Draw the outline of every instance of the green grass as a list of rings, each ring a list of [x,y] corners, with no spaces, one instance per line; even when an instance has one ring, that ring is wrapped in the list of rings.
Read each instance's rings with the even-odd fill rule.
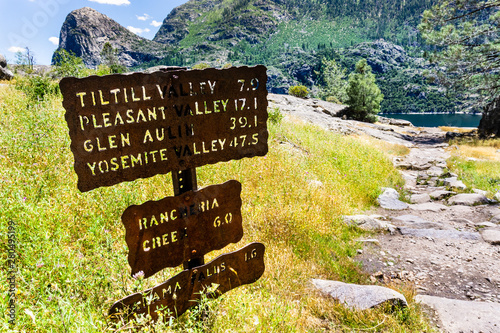
[[[488,192],[491,196],[500,191],[500,139],[494,139],[482,140],[475,138],[467,138],[463,139],[457,139],[450,142],[451,149],[450,152],[452,156],[448,162],[448,167],[452,172],[456,173],[463,182],[470,188],[477,188]]]
[[[256,283],[233,290],[214,301],[204,301],[202,307],[210,308],[201,315],[194,309],[175,321],[144,327],[143,331],[169,332],[228,332],[313,332],[325,329],[344,331],[374,327],[379,331],[410,332],[428,330],[428,326],[410,297],[410,308],[392,313],[383,309],[360,312],[350,311],[319,295],[309,287],[310,278],[338,279],[346,282],[369,283],[354,258],[358,245],[355,240],[362,231],[341,224],[341,216],[370,207],[383,186],[401,186],[403,181],[385,154],[376,147],[353,138],[329,133],[310,125],[298,124],[275,117],[277,121],[270,123],[269,154],[264,157],[221,163],[197,169],[199,186],[203,187],[233,179],[242,183],[244,237],[240,243],[207,255],[206,261],[255,241],[266,244],[266,272]],[[173,195],[170,176],[157,176],[82,193],[76,189],[77,177],[72,168],[73,158],[69,148],[70,141],[60,97],[51,97],[37,105],[30,105],[27,97],[12,87],[0,88],[0,248],[0,281],[7,280],[7,223],[12,219],[16,224],[18,263],[17,276],[17,325],[11,329],[16,332],[101,332],[118,328],[107,319],[107,310],[118,299],[161,283],[173,276],[180,268],[167,269],[146,280],[131,278],[127,258],[127,248],[120,216],[128,206]],[[0,330],[7,331],[7,283],[0,283]],[[412,288],[405,287],[401,290],[408,294]],[[131,331],[129,323],[122,331]]]
[[[500,162],[496,161],[474,160],[470,160],[454,156],[448,162],[448,166],[451,171],[457,174],[467,187],[479,189],[487,191],[491,196],[500,191]]]

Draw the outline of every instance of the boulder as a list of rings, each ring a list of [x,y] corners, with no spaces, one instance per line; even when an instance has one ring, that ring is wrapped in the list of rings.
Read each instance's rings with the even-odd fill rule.
[[[403,202],[399,200],[399,193],[395,190],[391,188],[385,188],[383,193],[379,196],[377,200],[381,207],[385,209],[394,210],[403,210],[408,208],[409,206],[408,204]]]
[[[483,111],[483,115],[478,127],[478,131],[480,135],[484,137],[493,136],[500,136],[500,96],[499,96],[486,106]]]
[[[11,80],[14,76],[12,72],[8,69],[3,67],[0,67],[0,80]]]
[[[0,67],[6,68],[7,66],[7,62],[5,57],[1,54],[0,55]]]
[[[314,279],[312,281],[313,285],[323,293],[330,296],[347,307],[359,310],[364,310],[382,305],[382,304],[389,303],[393,305],[404,307],[408,305],[405,296],[391,289],[379,286],[369,285],[363,285],[349,284],[337,281],[333,281]]]

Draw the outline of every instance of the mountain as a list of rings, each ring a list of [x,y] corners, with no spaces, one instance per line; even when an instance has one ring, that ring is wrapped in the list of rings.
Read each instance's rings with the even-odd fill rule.
[[[440,87],[424,82],[422,72],[430,67],[421,56],[423,52],[423,45],[416,28],[423,11],[434,4],[435,0],[240,0],[191,0],[173,10],[164,20],[152,41],[139,37],[106,16],[88,7],[70,12],[61,29],[59,48],[73,52],[84,60],[86,65],[94,67],[101,63],[100,54],[105,43],[109,42],[117,51],[119,61],[128,67],[139,70],[158,65],[189,66],[202,62],[214,67],[220,67],[226,64],[239,65],[251,65],[262,64],[267,66],[269,79],[268,86],[271,93],[286,93],[291,85],[303,84],[314,90],[321,81],[317,74],[321,69],[322,58],[335,59],[350,71],[354,70],[354,63],[360,58],[366,58],[377,75],[378,82],[386,98],[385,111],[448,111],[454,109],[449,102],[442,99]],[[433,101],[429,107],[426,103],[429,95]]]
[[[145,62],[162,59],[166,54],[164,45],[149,40],[136,35],[105,15],[89,7],[85,7],[68,14],[62,26],[60,34],[60,41],[58,50],[63,49],[72,52],[77,56],[82,58],[87,66],[91,67],[95,67],[100,64],[101,60],[100,54],[106,42],[109,42],[113,48],[117,49],[119,61],[123,64],[128,67],[139,65]]]

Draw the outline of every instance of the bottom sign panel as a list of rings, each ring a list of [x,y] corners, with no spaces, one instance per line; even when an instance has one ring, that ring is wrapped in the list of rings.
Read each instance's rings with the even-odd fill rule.
[[[264,259],[265,246],[261,243],[251,243],[240,250],[219,256],[209,263],[189,270],[185,270],[164,283],[142,293],[133,294],[114,303],[109,312],[112,319],[124,318],[128,321],[136,314],[149,315],[153,321],[157,320],[161,313],[164,318],[181,316],[188,308],[196,305],[202,294],[209,292],[211,297],[217,297],[234,288],[257,281],[262,275],[265,269]]]

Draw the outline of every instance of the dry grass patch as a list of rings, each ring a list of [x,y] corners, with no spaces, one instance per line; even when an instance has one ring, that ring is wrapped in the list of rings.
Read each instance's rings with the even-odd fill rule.
[[[198,182],[201,187],[236,179],[242,183],[244,240],[206,256],[206,261],[255,241],[263,242],[266,247],[266,273],[254,284],[233,290],[216,301],[205,300],[200,308],[209,307],[208,315],[190,310],[178,320],[144,327],[142,331],[169,332],[318,332],[315,318],[336,330],[350,331],[372,327],[386,331],[421,331],[419,314],[406,311],[391,313],[381,309],[359,314],[337,307],[323,307],[329,300],[317,297],[307,282],[312,278],[333,279],[351,283],[368,283],[367,279],[354,259],[361,231],[343,224],[340,216],[368,208],[374,203],[383,186],[399,187],[404,182],[386,154],[380,149],[351,137],[345,137],[308,125],[283,122],[277,125],[270,124],[269,154],[264,157],[227,162],[198,168]],[[5,240],[7,221],[15,221],[19,253],[17,286],[19,291],[16,330],[20,332],[40,332],[68,330],[78,332],[101,332],[115,328],[107,317],[107,311],[116,300],[164,282],[177,273],[179,268],[165,270],[146,280],[131,278],[127,258],[128,251],[124,238],[125,231],[119,217],[128,206],[173,195],[170,176],[162,175],[81,193],[77,189],[68,132],[60,97],[51,97],[39,104],[32,104],[26,96],[13,88],[0,90],[0,205],[1,264],[6,262]],[[303,153],[293,153],[279,142],[284,137],[294,144],[294,149]],[[6,314],[8,298],[0,298],[0,313]],[[0,331],[8,331],[6,321],[0,321]],[[6,280],[6,270],[1,269],[0,279]],[[133,332],[128,326],[120,326],[124,332]]]

